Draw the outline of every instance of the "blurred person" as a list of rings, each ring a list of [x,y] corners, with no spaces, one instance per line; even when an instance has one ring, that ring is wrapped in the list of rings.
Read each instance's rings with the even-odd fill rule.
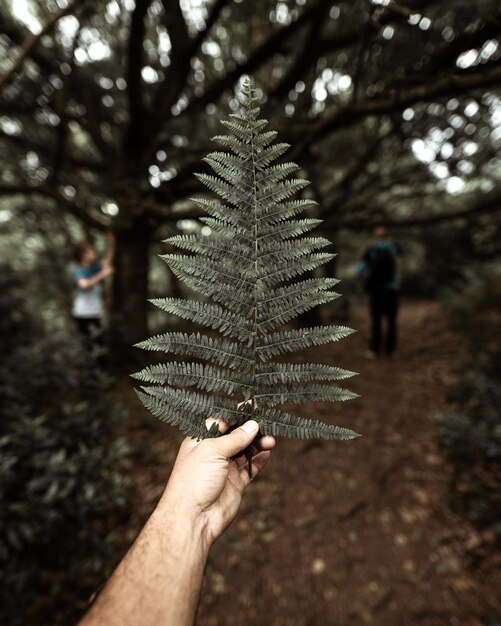
[[[167,485],[155,509],[133,545],[120,563],[95,603],[81,621],[79,626],[191,626],[194,622],[205,567],[210,547],[230,524],[238,512],[245,489],[267,463],[276,441],[270,435],[257,438],[250,478],[245,456],[235,457],[253,443],[258,433],[259,427],[257,421],[251,420],[223,436],[199,441],[187,437],[182,443]],[[229,427],[220,421],[220,432],[225,432]]]
[[[72,315],[79,331],[86,341],[92,343],[97,340],[101,332],[104,305],[103,292],[101,282],[114,272],[113,261],[115,250],[115,240],[113,235],[110,231],[107,236],[108,242],[107,255],[103,260],[99,261],[93,244],[87,241],[77,242],[72,249],[76,263],[73,273],[74,296],[73,298]]]
[[[371,324],[368,357],[377,358],[383,351],[386,356],[391,357],[396,349],[397,339],[398,293],[397,268],[397,262],[402,253],[401,247],[389,240],[386,229],[382,226],[377,226],[374,230],[374,240],[366,250],[358,264],[357,271],[364,279],[364,288],[368,295]],[[383,319],[386,319],[386,332],[383,338]]]

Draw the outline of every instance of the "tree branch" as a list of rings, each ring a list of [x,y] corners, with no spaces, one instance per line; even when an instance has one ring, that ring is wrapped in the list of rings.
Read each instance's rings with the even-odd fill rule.
[[[59,20],[70,13],[87,0],[75,0],[64,8],[52,15],[39,33],[30,35],[22,42],[20,53],[9,70],[0,76],[0,89],[8,84],[14,77],[21,67],[26,58],[31,55],[33,50],[44,36],[48,34]]]
[[[192,99],[181,115],[185,115],[202,109],[208,104],[217,100],[225,90],[231,88],[243,74],[252,73],[278,51],[282,49],[283,45],[305,25],[319,13],[323,11],[326,3],[330,5],[328,0],[320,0],[305,9],[297,19],[286,26],[272,33],[267,40],[251,53],[247,61],[238,65],[223,77],[209,85],[202,95]]]
[[[325,5],[318,13],[312,23],[306,36],[302,47],[297,53],[294,61],[284,76],[275,86],[271,91],[269,95],[271,99],[280,99],[285,97],[301,78],[316,61],[319,53],[323,48],[323,42],[320,36],[321,29],[325,22],[326,14],[329,9],[329,5]],[[345,43],[340,43],[343,48]]]
[[[159,133],[164,123],[172,117],[171,108],[178,99],[185,85],[190,69],[191,59],[194,52],[194,41],[190,38],[185,20],[181,9],[178,0],[162,0],[165,12],[164,20],[171,42],[171,55],[169,68],[163,81],[159,86],[155,95],[151,109],[152,120],[149,126],[149,135],[153,138]]]
[[[336,228],[357,229],[371,229],[378,225],[381,225],[398,229],[402,229],[441,224],[463,219],[470,219],[485,214],[494,214],[501,213],[501,192],[498,190],[486,194],[469,207],[453,213],[427,216],[418,218],[401,220],[383,217],[376,220],[366,220],[362,219],[352,220],[348,219],[335,222]],[[328,228],[332,226],[329,220],[325,220],[324,225]]]
[[[322,140],[330,133],[342,127],[343,129],[368,116],[375,115],[381,115],[401,110],[420,101],[459,94],[483,87],[498,86],[501,82],[501,66],[495,66],[484,67],[483,71],[467,72],[444,76],[423,85],[398,89],[394,87],[389,90],[387,94],[373,98],[368,98],[345,108],[335,108],[313,127],[313,131],[300,142],[295,145],[294,153],[300,152],[310,145]]]
[[[108,224],[91,215],[88,211],[61,195],[57,189],[47,185],[33,186],[26,184],[20,184],[16,185],[8,185],[0,186],[0,197],[13,196],[17,195],[30,196],[37,195],[54,200],[58,205],[62,205],[69,212],[81,221],[89,226],[103,230],[108,229]]]
[[[193,40],[192,46],[191,55],[192,56],[197,53],[201,45],[207,36],[210,32],[213,26],[219,17],[224,7],[229,4],[230,0],[215,0],[211,11],[206,22],[204,29],[198,32],[198,33]]]

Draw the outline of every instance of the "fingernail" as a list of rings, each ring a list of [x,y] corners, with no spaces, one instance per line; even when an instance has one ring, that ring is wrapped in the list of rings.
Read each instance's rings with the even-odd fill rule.
[[[250,420],[246,422],[239,428],[250,434],[256,431],[257,422],[253,420]]]

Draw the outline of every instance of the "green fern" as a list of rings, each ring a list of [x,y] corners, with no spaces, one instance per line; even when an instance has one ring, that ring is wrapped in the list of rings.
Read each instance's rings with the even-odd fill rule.
[[[355,393],[327,383],[348,378],[355,373],[339,368],[315,363],[297,364],[272,361],[273,357],[338,340],[352,333],[351,329],[339,325],[293,330],[279,330],[281,326],[313,307],[333,300],[340,295],[331,290],[338,281],[329,277],[293,281],[299,276],[329,261],[334,255],[320,251],[330,243],[322,237],[300,237],[318,225],[321,221],[296,217],[316,204],[310,199],[290,199],[308,184],[307,180],[289,178],[299,168],[293,163],[274,163],[289,148],[285,143],[273,144],[276,132],[263,130],[268,122],[259,118],[259,106],[250,80],[245,80],[240,98],[240,111],[224,123],[230,134],[213,138],[225,151],[212,152],[205,159],[216,175],[199,174],[198,179],[221,200],[200,198],[193,201],[209,216],[200,219],[211,228],[210,236],[198,235],[176,236],[166,240],[173,247],[192,254],[166,254],[161,257],[183,283],[206,298],[202,301],[168,298],[151,300],[160,309],[216,331],[218,335],[189,334],[174,332],[156,336],[137,345],[142,348],[166,353],[184,359],[147,367],[133,376],[147,385],[137,392],[145,406],[157,417],[179,427],[187,435],[198,438],[218,435],[217,427],[207,431],[204,420],[209,416],[218,416],[235,428],[250,418],[258,421],[261,434],[306,438],[351,439],[358,435],[349,429],[297,417],[274,407],[286,403],[345,400],[356,397]]]

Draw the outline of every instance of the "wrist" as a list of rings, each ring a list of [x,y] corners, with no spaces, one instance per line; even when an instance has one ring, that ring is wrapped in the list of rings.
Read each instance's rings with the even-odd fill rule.
[[[208,555],[209,550],[213,543],[214,539],[209,531],[206,517],[196,508],[186,504],[185,498],[177,498],[167,489],[163,494],[152,517],[165,529],[166,529],[178,545],[192,548],[206,560]]]

